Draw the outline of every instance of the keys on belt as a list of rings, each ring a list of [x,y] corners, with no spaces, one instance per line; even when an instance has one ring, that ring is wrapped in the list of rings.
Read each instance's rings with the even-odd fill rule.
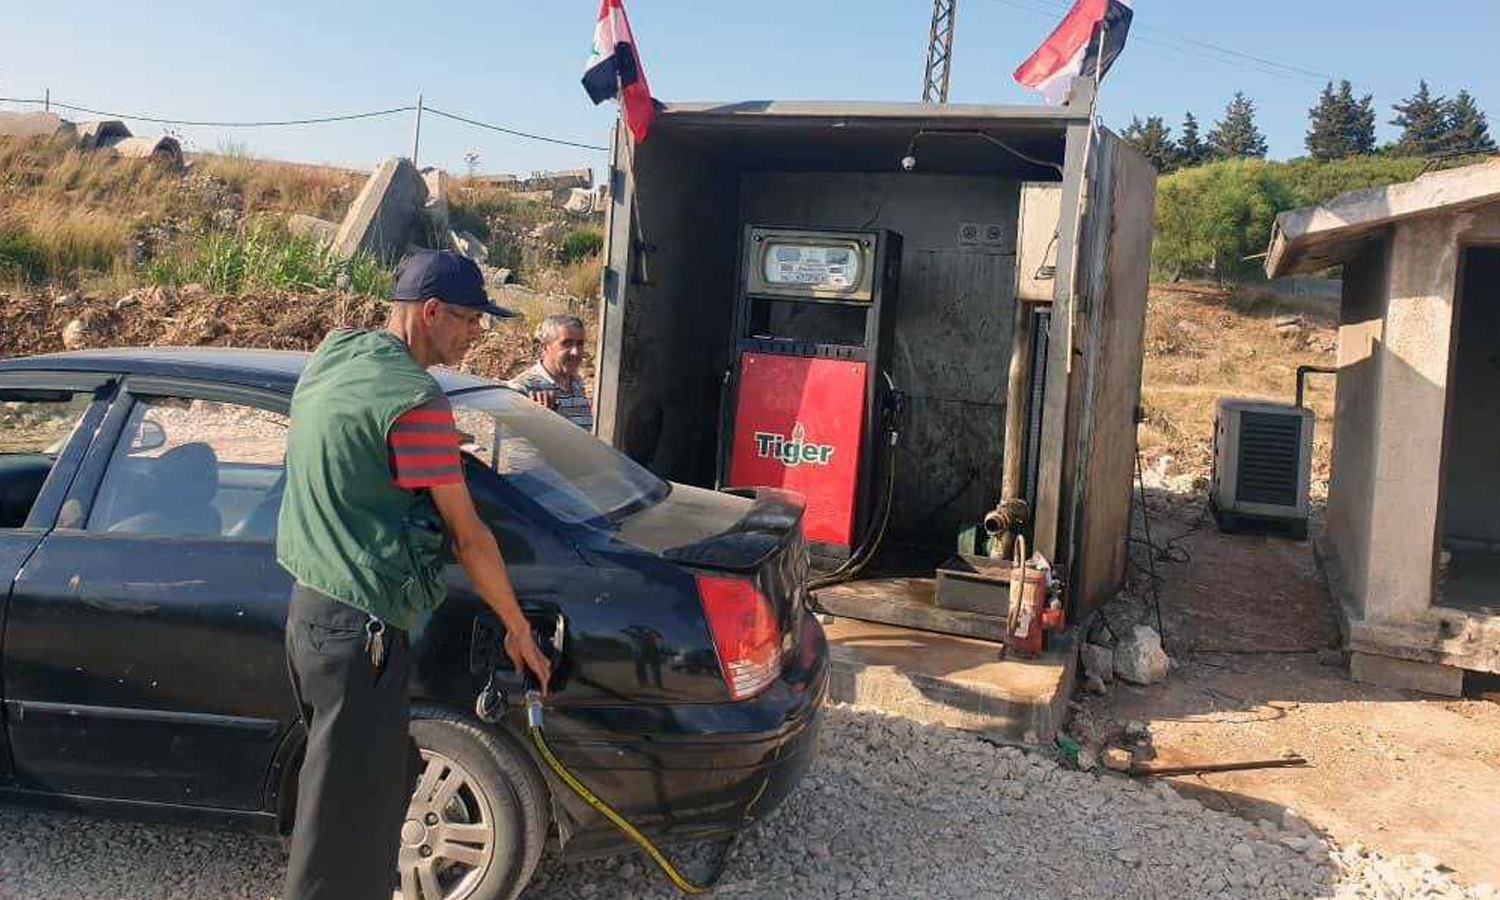
[[[382,668],[386,653],[385,632],[386,628],[385,623],[374,615],[370,615],[365,626],[366,634],[365,648],[370,657],[373,666],[378,670]]]

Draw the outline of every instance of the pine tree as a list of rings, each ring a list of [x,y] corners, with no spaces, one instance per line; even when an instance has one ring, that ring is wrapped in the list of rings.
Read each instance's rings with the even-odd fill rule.
[[[1404,155],[1428,155],[1442,151],[1447,140],[1449,128],[1448,103],[1444,97],[1432,95],[1426,82],[1422,80],[1416,93],[1401,103],[1394,104],[1393,108],[1398,114],[1389,122],[1403,130],[1395,145],[1396,153]]]
[[[1306,137],[1306,145],[1311,157],[1320,160],[1334,160],[1372,152],[1374,148],[1374,119],[1373,98],[1368,95],[1358,101],[1354,99],[1351,82],[1344,80],[1336,93],[1332,82],[1328,82],[1320,95],[1318,102],[1309,112],[1309,130]]]
[[[1373,95],[1367,94],[1355,104],[1350,84],[1347,80],[1342,83],[1340,94],[1342,100],[1351,111],[1349,143],[1355,155],[1362,155],[1374,153],[1376,148],[1375,123],[1375,110],[1373,100]]]
[[[1145,156],[1160,173],[1167,173],[1176,168],[1179,162],[1178,150],[1170,138],[1170,129],[1165,125],[1161,116],[1149,116],[1143,124],[1138,117],[1133,117],[1131,123],[1122,134],[1123,139],[1131,144]]]
[[[1446,120],[1447,132],[1444,149],[1449,152],[1464,153],[1476,153],[1493,152],[1498,148],[1489,133],[1486,114],[1482,111],[1467,90],[1461,90],[1448,105]]]
[[[1181,137],[1177,144],[1179,167],[1191,167],[1205,162],[1210,156],[1210,150],[1200,137],[1198,122],[1191,112],[1187,112],[1184,117],[1181,132]]]
[[[1267,153],[1267,145],[1264,137],[1256,125],[1254,119],[1255,108],[1253,102],[1244,96],[1243,92],[1237,92],[1226,108],[1224,118],[1215,125],[1209,136],[1209,143],[1216,155],[1224,157],[1264,157]]]

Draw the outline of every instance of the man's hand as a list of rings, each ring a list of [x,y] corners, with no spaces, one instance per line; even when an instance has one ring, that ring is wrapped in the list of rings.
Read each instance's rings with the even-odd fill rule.
[[[545,655],[537,645],[529,628],[507,630],[504,640],[505,651],[515,666],[517,672],[529,671],[535,676],[542,695],[546,695],[550,678],[550,664]]]
[[[476,592],[497,615],[506,629],[505,650],[519,671],[529,670],[536,678],[544,693],[550,677],[550,665],[532,637],[529,624],[522,613],[493,533],[478,516],[466,484],[460,483],[432,486],[430,493],[445,523],[456,557],[473,584]]]
[[[529,391],[529,395],[532,401],[550,410],[556,410],[557,406],[557,394],[555,390],[551,389],[533,389]]]

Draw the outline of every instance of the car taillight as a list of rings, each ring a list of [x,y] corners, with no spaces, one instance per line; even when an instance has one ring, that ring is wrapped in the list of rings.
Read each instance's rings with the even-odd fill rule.
[[[697,587],[731,697],[737,700],[754,696],[778,677],[781,671],[779,630],[771,604],[747,579],[696,574]]]

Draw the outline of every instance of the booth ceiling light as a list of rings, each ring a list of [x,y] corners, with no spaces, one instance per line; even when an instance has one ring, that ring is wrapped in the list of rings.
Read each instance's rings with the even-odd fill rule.
[[[1060,180],[1063,176],[1063,167],[1059,164],[1029,155],[986,133],[978,131],[945,131],[919,130],[910,139],[905,154],[900,161],[901,168],[909,173],[917,168],[917,159],[915,152],[917,140],[925,136],[976,137],[986,140],[1011,154],[1031,164],[1052,169],[1057,172]]]

